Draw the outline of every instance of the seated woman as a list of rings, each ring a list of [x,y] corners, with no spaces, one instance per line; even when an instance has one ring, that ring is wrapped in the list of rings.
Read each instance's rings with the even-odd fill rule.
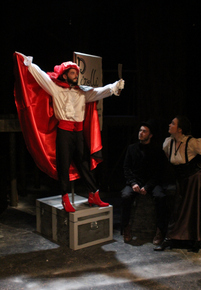
[[[191,136],[191,125],[188,119],[184,116],[178,116],[174,118],[169,126],[169,132],[171,137],[166,138],[163,144],[163,149],[175,170],[177,187],[174,204],[174,207],[171,213],[167,234],[165,239],[161,245],[153,249],[156,251],[162,251],[167,247],[172,247],[173,243],[173,240],[192,241],[192,251],[197,252],[199,251],[201,236],[201,167],[199,167],[199,160],[201,152],[201,138],[197,139]]]

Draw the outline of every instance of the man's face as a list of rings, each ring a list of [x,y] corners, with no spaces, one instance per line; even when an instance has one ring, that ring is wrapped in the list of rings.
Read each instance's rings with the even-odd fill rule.
[[[153,135],[151,133],[148,127],[144,126],[141,126],[139,130],[138,138],[140,142],[141,143],[146,144],[150,143],[150,141]]]
[[[63,78],[67,81],[69,85],[73,85],[73,86],[77,85],[78,81],[78,75],[77,70],[72,68],[73,69],[69,69],[69,71],[63,75]]]

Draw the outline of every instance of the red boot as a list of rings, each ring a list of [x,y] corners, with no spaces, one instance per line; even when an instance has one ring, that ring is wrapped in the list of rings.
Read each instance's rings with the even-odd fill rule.
[[[106,203],[102,201],[101,200],[99,196],[99,190],[98,190],[94,193],[89,193],[88,202],[89,202],[89,206],[92,206],[92,204],[98,205],[100,207],[104,207],[109,206],[109,203]]]
[[[66,195],[62,196],[62,204],[66,212],[75,212],[75,210],[71,204],[69,199],[68,194],[64,194]]]

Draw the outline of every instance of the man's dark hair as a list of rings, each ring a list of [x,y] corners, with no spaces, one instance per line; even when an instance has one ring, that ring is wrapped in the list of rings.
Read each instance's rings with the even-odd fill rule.
[[[69,73],[67,72],[71,69],[70,68],[66,70],[59,76],[58,77],[57,79],[61,81],[64,81],[63,75]]]

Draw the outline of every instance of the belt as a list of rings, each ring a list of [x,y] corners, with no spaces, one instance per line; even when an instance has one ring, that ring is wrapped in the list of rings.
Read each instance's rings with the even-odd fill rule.
[[[82,131],[83,129],[83,122],[76,122],[72,121],[60,120],[59,123],[58,127],[61,129],[69,131]]]

